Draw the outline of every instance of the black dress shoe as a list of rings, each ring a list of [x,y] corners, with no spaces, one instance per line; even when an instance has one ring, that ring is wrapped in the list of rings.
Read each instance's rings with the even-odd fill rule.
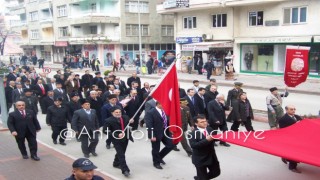
[[[164,165],[167,164],[162,160],[159,162]]]
[[[160,167],[160,164],[157,164],[153,166],[158,169],[163,169],[161,165]]]
[[[115,168],[121,169],[120,165],[113,165],[114,169]]]
[[[28,159],[30,157],[27,155],[22,155],[23,159]]]
[[[106,145],[106,148],[109,149],[112,147],[110,145]]]
[[[34,155],[30,157],[32,158],[32,159],[36,161],[40,161],[40,158],[35,155]]]
[[[130,174],[129,171],[126,171],[123,173],[125,177],[129,177]]]
[[[64,142],[60,142],[61,145],[65,146],[67,144]]]
[[[139,123],[140,127],[143,127],[144,123],[144,120],[141,120]]]
[[[286,164],[287,164],[287,160],[283,158],[281,158],[282,162]]]
[[[225,143],[221,143],[219,144],[226,147],[230,147],[230,144],[223,142]]]
[[[53,144],[57,144],[57,141],[55,140],[53,140]]]
[[[94,156],[98,156],[99,155],[95,152],[90,153]]]
[[[176,146],[172,149],[175,151],[180,151]]]
[[[200,179],[196,176],[194,176],[194,180],[198,180]]]
[[[84,155],[85,158],[89,158],[90,157],[89,154],[84,154]]]
[[[289,169],[293,172],[296,173],[300,173],[302,172],[297,169],[295,167],[294,169]]]

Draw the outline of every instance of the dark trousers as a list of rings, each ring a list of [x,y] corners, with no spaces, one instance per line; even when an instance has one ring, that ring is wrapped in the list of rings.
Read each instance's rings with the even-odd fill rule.
[[[152,65],[151,67],[147,67],[148,73],[148,74],[152,74]]]
[[[129,171],[130,173],[130,170],[127,165],[125,157],[126,150],[128,145],[128,140],[126,139],[124,140],[115,140],[117,141],[113,143],[115,148],[116,152],[113,164],[113,166],[120,166],[123,174],[125,171]]]
[[[252,126],[251,118],[249,116],[246,121],[243,122],[244,125],[247,131],[254,131],[254,130]],[[241,123],[242,122],[238,121],[235,120],[232,125],[231,128],[232,131],[238,131],[239,129],[239,127]]]
[[[192,154],[192,150],[189,145],[187,141],[187,137],[186,139],[185,133],[183,133],[181,141],[180,141],[183,148],[186,152],[188,154]]]
[[[139,118],[141,113],[140,112],[134,117],[134,121],[132,125],[132,130],[137,130],[138,128],[139,122]]]
[[[217,131],[218,129],[223,132],[228,131],[228,129],[226,121],[223,121],[223,123],[218,125],[219,124],[210,124],[210,127],[214,130],[212,134],[213,135],[217,135]],[[220,143],[224,143],[224,141],[220,141]]]
[[[202,66],[197,66],[198,74],[202,74]]]
[[[94,152],[95,152],[97,144],[98,144],[99,138],[99,132],[97,132],[93,133],[92,131],[87,134],[86,134],[85,130],[82,134],[79,134],[79,136],[81,143],[81,147],[83,154],[88,154]],[[90,138],[89,136],[90,134]],[[90,145],[89,143],[90,141]]]
[[[92,71],[96,71],[96,66],[92,64],[91,66],[92,70]]]
[[[43,101],[43,100],[45,96],[41,96],[43,97],[39,97],[39,102],[42,113],[42,114],[46,114],[47,113],[47,109],[46,109],[44,104]]]
[[[153,164],[155,165],[159,165],[162,159],[174,148],[174,143],[173,145],[172,139],[170,139],[164,135],[162,139],[156,139],[158,140],[154,142],[150,142],[152,143],[152,150]],[[160,152],[160,145],[161,141],[165,146]]]
[[[66,137],[65,134],[67,130],[67,126],[66,125],[64,126],[57,126],[53,125],[51,126],[52,132],[52,137],[53,141],[56,141],[59,135],[59,141],[60,143],[65,142]]]
[[[126,70],[123,63],[122,65],[121,63],[119,70],[120,71],[122,67],[125,71]]]
[[[13,103],[7,103],[7,111],[8,113]]]
[[[96,65],[95,69],[96,71],[100,71],[99,65]]]
[[[210,78],[212,74],[212,70],[207,70],[207,80],[210,80]]]
[[[114,139],[112,133],[110,132],[107,134],[106,145],[111,145],[111,143],[113,140]]]
[[[220,174],[220,169],[219,162],[216,160],[213,161],[211,165],[203,166],[200,167],[196,167],[197,175],[197,180],[207,180],[212,179],[219,176]]]
[[[26,150],[25,141],[25,139],[27,139],[30,152],[31,156],[36,156],[37,154],[37,144],[36,137],[31,133],[29,129],[26,129],[26,132],[25,137],[16,137],[16,141],[18,145],[18,147],[22,155],[26,155],[28,154]]]

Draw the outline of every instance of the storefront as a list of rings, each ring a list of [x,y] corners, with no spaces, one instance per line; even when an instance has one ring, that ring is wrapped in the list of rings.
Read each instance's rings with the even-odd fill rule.
[[[283,37],[261,38],[249,38],[241,39],[241,38],[234,40],[238,45],[240,53],[239,54],[240,72],[248,73],[261,74],[283,74],[285,68],[286,46],[290,45],[297,46],[312,46],[311,40],[312,36],[307,36],[305,37]],[[315,64],[311,59],[315,59],[320,49],[312,50],[317,48],[311,48],[310,65],[310,73],[315,71]]]
[[[313,42],[311,46],[310,55],[310,64],[309,66],[310,68],[309,72],[311,76],[319,77],[320,69],[320,36],[314,36],[313,38]]]
[[[63,61],[63,59],[66,53],[66,49],[68,46],[68,42],[66,41],[56,41],[54,46],[53,49],[53,62],[56,63],[62,63]]]

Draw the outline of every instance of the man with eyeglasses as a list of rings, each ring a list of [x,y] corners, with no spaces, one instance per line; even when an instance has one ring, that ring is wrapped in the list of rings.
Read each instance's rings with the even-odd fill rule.
[[[291,105],[288,105],[285,107],[286,113],[283,117],[279,119],[279,127],[281,128],[285,128],[294,124],[303,119],[299,116],[295,114],[296,109],[295,106]],[[286,165],[289,161],[289,170],[296,173],[301,173],[301,171],[297,169],[297,162],[290,160],[282,158],[282,160]]]

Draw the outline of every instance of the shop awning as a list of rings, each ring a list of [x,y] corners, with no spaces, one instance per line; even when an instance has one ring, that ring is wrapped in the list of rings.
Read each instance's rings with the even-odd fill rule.
[[[212,42],[203,42],[188,44],[183,44],[182,47],[182,51],[209,51],[210,48],[232,48],[233,46],[233,42],[229,41],[216,41]]]

